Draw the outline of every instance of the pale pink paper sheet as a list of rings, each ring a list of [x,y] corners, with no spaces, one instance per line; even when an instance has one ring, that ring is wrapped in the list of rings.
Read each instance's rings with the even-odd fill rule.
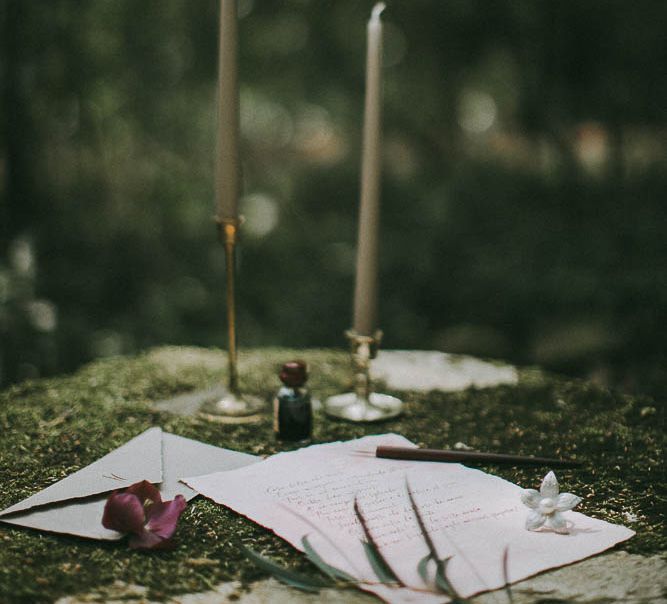
[[[387,460],[359,454],[360,450],[373,452],[378,444],[406,446],[412,444],[399,435],[386,434],[349,441],[315,446],[273,456],[262,462],[235,470],[183,479],[191,488],[268,528],[302,551],[302,536],[307,535],[317,551],[329,563],[368,583],[361,587],[392,603],[425,602],[447,602],[443,595],[426,593],[432,587],[432,580],[424,584],[417,571],[417,563],[428,552],[410,506],[406,488],[408,482],[436,544],[440,558],[452,556],[447,571],[450,581],[464,597],[501,587],[504,583],[502,559],[505,548],[509,546],[508,573],[511,582],[594,555],[634,535],[631,530],[574,512],[565,513],[572,530],[569,535],[527,531],[524,527],[527,510],[520,501],[521,487],[536,487],[543,476],[536,470],[534,484],[518,486],[495,476],[457,464]],[[382,552],[403,582],[414,589],[394,589],[379,585],[361,547],[362,532],[352,509],[355,495]]]

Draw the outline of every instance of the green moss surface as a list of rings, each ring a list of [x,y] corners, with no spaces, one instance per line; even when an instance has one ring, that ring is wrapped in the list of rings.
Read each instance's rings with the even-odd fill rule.
[[[461,441],[480,450],[579,458],[586,466],[557,473],[563,488],[585,497],[579,510],[595,517],[631,526],[638,535],[619,547],[633,553],[664,553],[667,540],[664,530],[665,496],[662,451],[665,442],[664,407],[647,398],[633,398],[602,390],[590,384],[522,370],[518,385],[451,393],[398,393],[406,403],[405,416],[381,425],[354,425],[316,417],[314,442],[349,439],[372,433],[395,431],[423,446],[448,448]],[[286,449],[274,440],[269,412],[256,423],[231,425],[154,411],[152,402],[224,381],[225,356],[222,352],[189,348],[161,348],[134,358],[110,358],[87,366],[72,376],[23,383],[0,393],[0,478],[0,510],[89,464],[152,425],[211,444],[263,455]],[[219,582],[234,579],[250,582],[262,574],[239,553],[239,541],[300,570],[311,568],[299,555],[273,534],[201,497],[190,502],[177,531],[179,545],[173,552],[143,553],[128,550],[125,543],[106,543],[38,532],[0,524],[0,602],[41,602],[111,584],[115,579],[148,587],[148,597],[159,600],[180,593],[204,590]],[[270,400],[278,386],[276,372],[282,361],[297,357],[308,360],[311,370],[310,388],[319,399],[346,388],[349,380],[348,356],[344,351],[264,349],[241,353],[241,388]],[[544,471],[540,468],[481,467],[528,488],[538,486]]]

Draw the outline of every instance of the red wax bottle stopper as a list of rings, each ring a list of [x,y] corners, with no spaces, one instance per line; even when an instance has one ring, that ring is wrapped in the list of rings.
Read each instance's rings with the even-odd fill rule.
[[[307,365],[304,361],[296,360],[283,364],[279,377],[283,384],[289,387],[300,387],[304,385],[308,378],[307,369]]]

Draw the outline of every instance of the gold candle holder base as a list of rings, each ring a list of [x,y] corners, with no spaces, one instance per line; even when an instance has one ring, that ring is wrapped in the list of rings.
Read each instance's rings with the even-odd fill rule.
[[[353,422],[374,422],[386,420],[400,415],[403,410],[403,401],[393,396],[372,392],[369,373],[371,360],[376,356],[382,334],[379,330],[372,336],[364,336],[357,333],[352,329],[345,333],[351,345],[351,354],[355,380],[354,392],[333,396],[327,399],[324,404],[324,409],[327,415]]]
[[[227,219],[216,218],[220,239],[224,246],[226,262],[226,291],[228,342],[228,385],[227,392],[221,398],[205,401],[200,408],[201,415],[227,417],[241,417],[255,415],[264,408],[264,401],[256,397],[240,393],[238,381],[236,334],[235,292],[235,250],[240,220],[235,218]]]

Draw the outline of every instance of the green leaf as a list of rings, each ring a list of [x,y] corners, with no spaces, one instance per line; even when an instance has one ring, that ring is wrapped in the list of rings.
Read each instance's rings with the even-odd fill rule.
[[[458,594],[456,590],[447,577],[446,569],[451,557],[446,558],[436,562],[435,584],[440,590],[450,596],[453,604],[467,604],[469,601]]]
[[[429,555],[422,559],[418,565],[418,570],[423,579],[426,581],[426,577],[427,565],[430,557],[436,561],[435,585],[437,589],[451,597],[453,604],[464,604],[469,601],[460,596],[447,578],[446,569],[448,563],[451,557],[443,559],[438,559],[435,544],[425,524],[406,477],[406,488],[412,509],[425,542],[429,550]]]
[[[382,554],[369,529],[366,519],[362,512],[356,497],[354,498],[354,511],[361,526],[366,540],[362,542],[367,557],[375,573],[382,582],[387,583],[396,583],[404,588],[405,585],[398,577]]]
[[[441,591],[453,597],[455,592],[452,587],[446,575],[446,568],[449,562],[450,558],[449,557],[442,560],[437,560],[436,565],[435,584]]]
[[[427,529],[411,490],[406,475],[406,488],[411,506],[421,532],[421,533],[433,559],[437,560],[437,552],[435,545],[431,536]]]
[[[336,580],[341,580],[352,583],[357,583],[356,579],[347,573],[330,565],[324,561],[314,549],[310,543],[307,536],[303,536],[302,542],[307,558],[325,574],[335,581]]]
[[[295,572],[278,565],[245,546],[241,544],[241,549],[244,554],[261,569],[275,577],[278,580],[293,587],[312,593],[318,593],[320,589],[330,585],[321,580],[316,578],[312,578]]]
[[[420,560],[417,567],[417,570],[420,576],[425,583],[428,583],[428,572],[427,568],[428,562],[432,559],[432,555],[430,552]]]
[[[362,541],[365,553],[370,564],[379,581],[386,584],[395,584],[400,582],[379,552],[374,544],[367,541]]]
[[[509,571],[508,567],[509,561],[509,546],[506,546],[503,553],[503,557],[502,561],[503,569],[504,584],[507,597],[510,604],[514,603],[513,594],[509,580]]]

